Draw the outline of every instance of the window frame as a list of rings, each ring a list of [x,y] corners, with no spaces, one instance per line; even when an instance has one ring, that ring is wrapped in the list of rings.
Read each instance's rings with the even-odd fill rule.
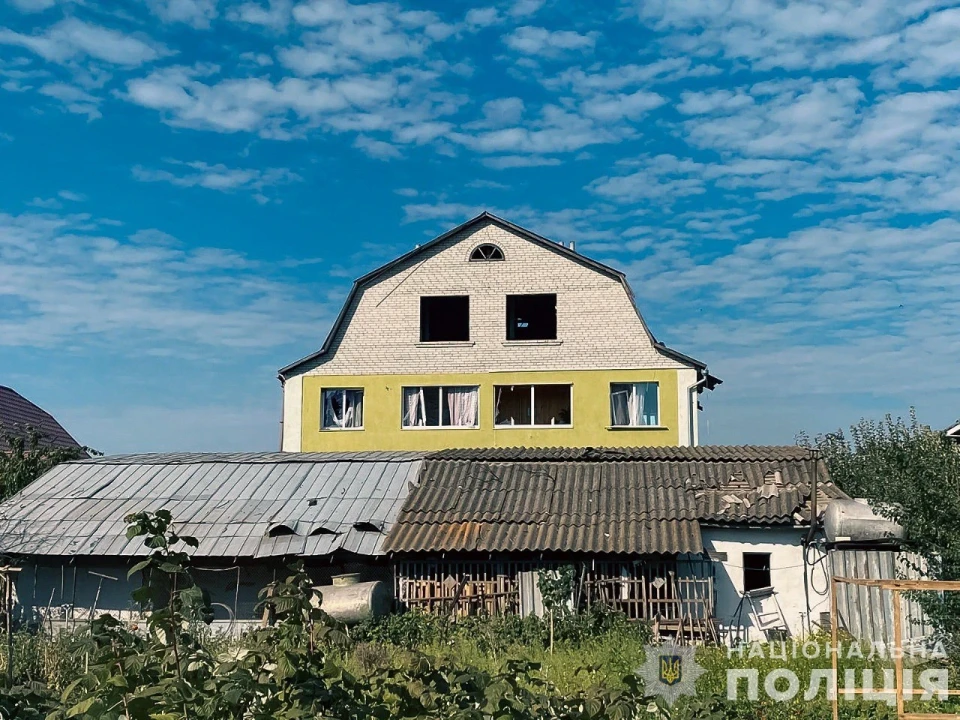
[[[508,343],[529,343],[533,344],[540,343],[552,343],[559,340],[559,294],[555,292],[529,292],[527,293],[511,293],[506,295],[504,307],[505,313],[505,328],[504,341]],[[514,311],[514,322],[511,322],[511,298],[525,298],[526,297],[553,297],[554,301],[553,308],[553,337],[521,338],[510,336],[516,333],[515,322],[516,311]]]
[[[418,344],[429,345],[439,345],[453,343],[467,343],[471,342],[471,311],[470,294],[460,293],[456,294],[430,295],[419,295],[419,313]],[[424,321],[425,317],[424,304],[424,300],[437,300],[440,299],[466,299],[466,338],[453,340],[447,339],[425,339],[424,334]]]
[[[401,416],[401,430],[421,431],[426,430],[475,430],[480,428],[480,385],[402,385],[400,394],[401,400],[400,412]],[[442,425],[443,415],[443,388],[471,388],[476,390],[477,400],[477,416],[474,424],[469,426],[463,425]],[[431,390],[435,389],[438,391],[440,406],[439,416],[440,424],[436,425],[404,425],[406,411],[404,405],[405,391],[411,389]]]
[[[514,384],[493,385],[493,419],[494,429],[503,429],[520,428],[569,429],[574,427],[573,409],[574,405],[573,390],[573,383],[514,383]],[[519,387],[529,386],[531,390],[530,405],[531,422],[536,418],[536,399],[535,387],[567,387],[569,391],[570,422],[566,424],[514,424],[497,424],[498,389],[503,388]]]
[[[609,428],[617,430],[654,429],[664,429],[665,425],[662,425],[660,381],[642,381],[611,381],[609,390],[608,399],[610,402],[610,423]],[[637,385],[649,385],[652,384],[656,386],[656,422],[653,424],[640,424],[636,425],[628,424],[624,425],[616,424],[614,416],[612,404],[613,388],[618,385],[627,385],[632,387],[635,393]]]
[[[772,587],[772,552],[743,552],[741,557],[742,565],[742,592],[750,592]],[[766,573],[768,584],[759,586],[747,588],[747,582],[748,573]],[[766,567],[748,567],[747,556],[756,557],[766,557]]]
[[[366,416],[365,397],[365,387],[350,386],[352,387],[321,387],[320,392],[320,411],[319,416],[320,432],[341,431],[363,431]],[[352,391],[362,393],[363,408],[362,412],[361,425],[349,427],[332,426],[328,427],[324,425],[325,421],[324,402],[324,392],[344,392]],[[342,401],[345,403],[345,396]]]
[[[499,262],[505,260],[505,254],[500,246],[493,243],[485,242],[474,247],[470,252],[468,259],[469,262]],[[500,257],[474,257],[481,249],[489,247],[499,252]]]

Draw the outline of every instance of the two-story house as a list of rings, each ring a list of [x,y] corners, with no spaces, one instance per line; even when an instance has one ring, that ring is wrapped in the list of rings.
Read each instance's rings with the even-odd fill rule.
[[[357,280],[320,350],[278,371],[283,388],[283,451],[362,450],[432,450],[456,447],[600,447],[697,445],[698,394],[719,384],[705,364],[658,343],[644,322],[623,273],[488,213],[484,213]]]

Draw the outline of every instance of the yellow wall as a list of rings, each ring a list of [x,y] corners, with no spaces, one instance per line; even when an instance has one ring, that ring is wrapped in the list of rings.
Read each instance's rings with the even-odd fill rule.
[[[677,370],[586,371],[502,372],[467,374],[333,376],[303,376],[302,405],[302,451],[403,450],[433,450],[457,447],[550,447],[554,446],[583,447],[671,446],[680,444],[681,431],[678,420]],[[573,385],[572,427],[549,428],[494,427],[494,385],[564,383]],[[401,427],[402,388],[421,385],[479,386],[479,429],[423,428],[405,429]],[[659,381],[661,428],[632,428],[611,430],[609,390],[611,382]],[[364,430],[320,430],[321,388],[364,388]]]

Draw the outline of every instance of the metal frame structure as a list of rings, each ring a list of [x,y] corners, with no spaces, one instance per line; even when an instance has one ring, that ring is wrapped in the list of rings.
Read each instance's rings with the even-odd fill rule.
[[[832,697],[832,720],[839,720],[838,663],[839,639],[839,617],[837,601],[837,585],[842,583],[891,591],[893,608],[894,662],[896,707],[898,720],[919,720],[940,719],[960,720],[960,714],[945,713],[907,713],[904,708],[902,623],[901,593],[913,591],[949,591],[960,592],[960,581],[869,579],[832,576],[830,585],[831,607],[830,611],[831,627]],[[847,688],[846,692],[860,694],[880,692],[872,688]],[[945,691],[950,696],[960,696],[960,690],[949,690]]]

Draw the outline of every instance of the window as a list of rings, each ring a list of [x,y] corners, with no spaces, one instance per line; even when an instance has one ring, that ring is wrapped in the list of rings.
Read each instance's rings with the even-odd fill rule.
[[[770,553],[743,553],[743,591],[746,592],[771,587],[772,583],[771,584]]]
[[[407,428],[412,427],[478,427],[478,387],[435,387],[404,387],[403,392],[402,426]]]
[[[358,429],[363,427],[363,389],[324,389],[322,393],[322,429]]]
[[[567,426],[571,425],[571,407],[572,385],[516,385],[512,386],[495,386],[496,405],[495,410],[495,424],[499,426]]]
[[[646,382],[644,383],[612,383],[610,393],[611,425],[615,427],[632,427],[659,426],[659,403],[658,382]]]
[[[491,244],[482,244],[473,250],[470,256],[470,261],[501,261],[505,259],[502,251],[498,246]]]
[[[437,297],[420,297],[420,342],[469,341],[469,296],[437,296]]]
[[[507,317],[506,340],[543,340],[556,339],[557,335],[556,294],[537,294],[533,295],[507,295]]]

